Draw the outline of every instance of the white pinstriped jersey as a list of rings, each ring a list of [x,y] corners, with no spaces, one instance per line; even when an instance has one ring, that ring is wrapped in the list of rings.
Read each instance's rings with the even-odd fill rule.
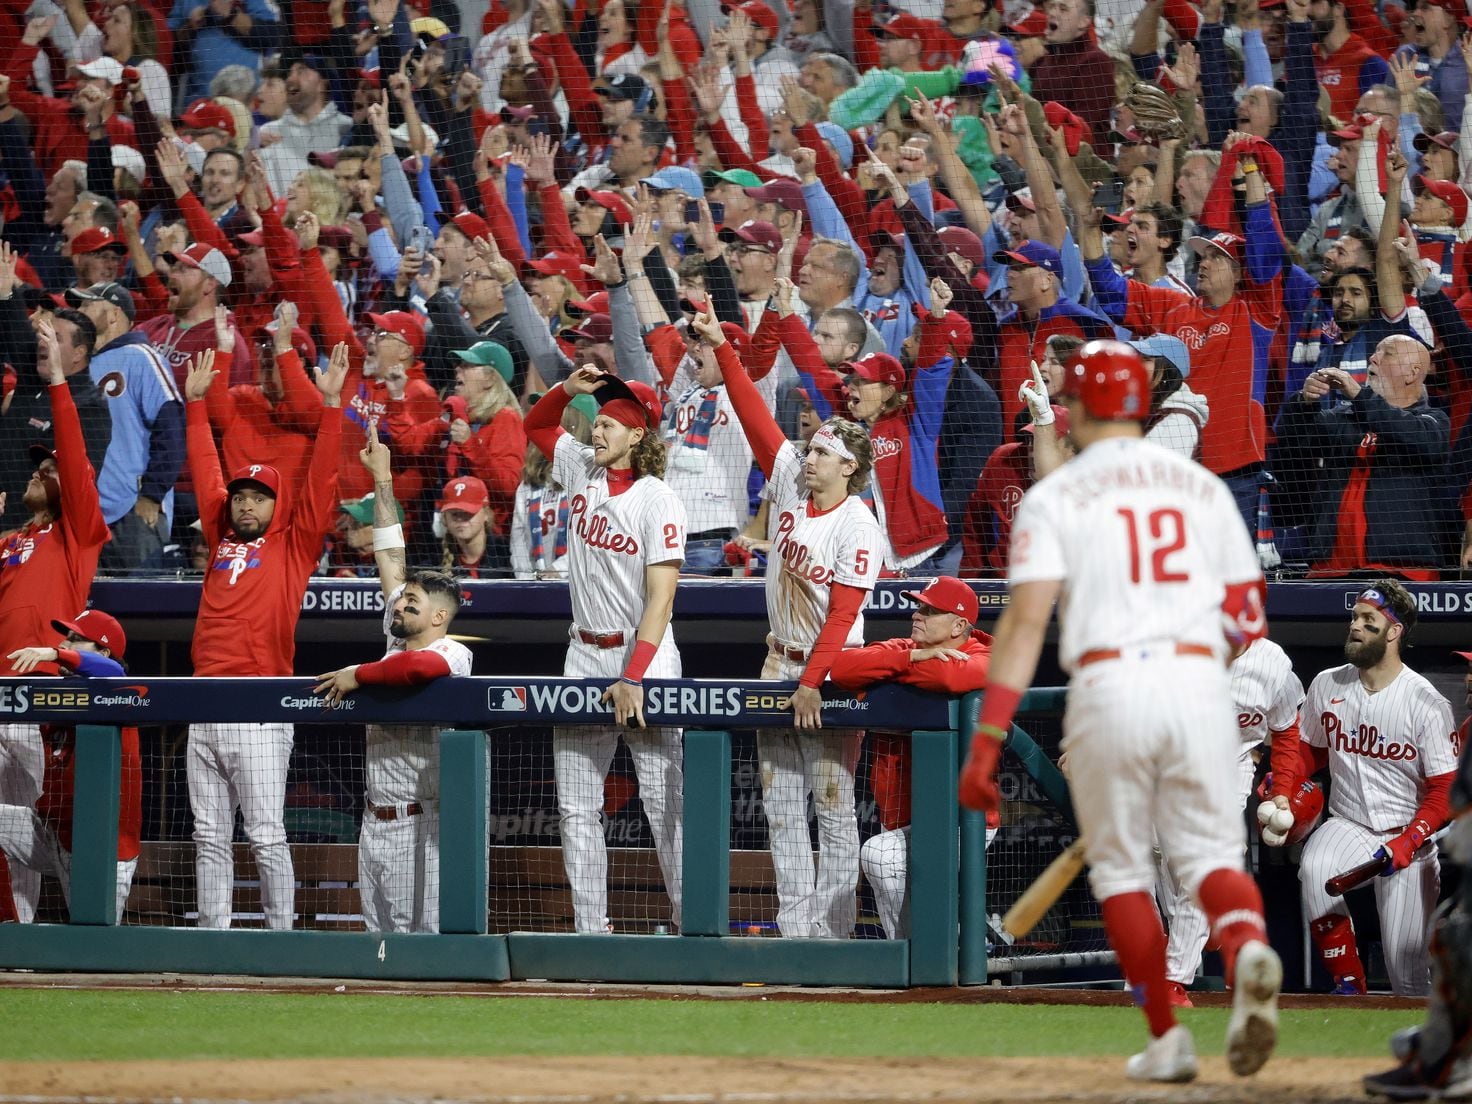
[[[574,624],[589,632],[634,632],[641,618],[646,601],[645,568],[652,564],[683,561],[686,530],[686,509],[667,483],[651,476],[641,477],[620,495],[610,497],[606,471],[593,461],[594,450],[566,434],[559,436],[554,456],[553,477],[571,496],[568,527],[569,585]]]
[[[1230,667],[1231,697],[1237,712],[1237,721],[1245,750],[1269,740],[1271,734],[1285,731],[1296,722],[1304,697],[1304,690],[1289,658],[1280,646],[1266,638],[1258,638]]]
[[[1332,786],[1328,808],[1329,815],[1344,817],[1360,825],[1382,832],[1401,829],[1413,819],[1425,792],[1423,779],[1456,770],[1457,759],[1453,746],[1454,721],[1450,704],[1424,677],[1405,666],[1387,687],[1371,695],[1362,685],[1357,668],[1348,664],[1321,672],[1310,685],[1302,714],[1302,733],[1305,743],[1328,749]]]
[[[708,389],[697,384],[687,388],[667,405],[664,433],[669,449],[665,480],[684,504],[691,533],[728,528],[742,529],[748,519],[747,484],[753,453],[724,386]],[[710,391],[716,395],[716,405],[705,448],[692,437],[703,402]]]
[[[1196,463],[1138,438],[1109,438],[1088,446],[1080,455],[1036,483],[1024,496],[1013,521],[1008,582],[1061,581],[1059,658],[1064,669],[1072,673],[1081,655],[1096,650],[1178,643],[1202,644],[1226,654],[1221,607],[1227,585],[1256,581],[1262,575],[1254,550],[1228,488],[1220,479]]]
[[[437,753],[439,728],[434,725],[368,725],[366,734],[365,773],[368,802],[378,806],[437,801],[439,779]],[[472,654],[463,643],[443,637],[427,646],[427,650],[441,654],[450,666],[450,677],[468,677],[471,672]],[[387,644],[385,658],[406,651],[405,642],[389,633],[394,605],[404,590],[401,584],[386,600],[383,626]]]
[[[769,534],[773,542],[765,580],[766,606],[773,635],[783,644],[810,650],[821,631],[829,610],[830,588],[835,582],[873,592],[886,546],[884,534],[870,509],[854,494],[824,513],[813,513],[810,495],[802,480],[803,457],[790,441],[777,452],[770,481]],[[861,646],[864,640],[862,611],[849,631],[845,646]]]

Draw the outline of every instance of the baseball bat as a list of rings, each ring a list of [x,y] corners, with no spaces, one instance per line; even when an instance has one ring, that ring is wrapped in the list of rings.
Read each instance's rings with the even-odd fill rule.
[[[1329,896],[1338,897],[1371,881],[1385,870],[1389,860],[1388,857],[1375,857],[1327,879],[1325,885],[1325,891]],[[1429,837],[1423,847],[1435,842],[1444,837],[1449,829],[1449,824]]]
[[[1002,924],[1004,931],[1015,938],[1021,938],[1030,932],[1075,879],[1085,864],[1085,841],[1081,836],[1057,857],[1032,883],[1005,914]]]

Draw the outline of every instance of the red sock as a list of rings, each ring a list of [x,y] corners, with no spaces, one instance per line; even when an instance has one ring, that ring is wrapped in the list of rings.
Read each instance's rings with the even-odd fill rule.
[[[4,852],[0,850],[0,923],[18,922],[18,915],[12,895],[8,862]]]
[[[1146,1016],[1152,1036],[1160,1037],[1177,1023],[1170,1001],[1166,972],[1166,938],[1152,897],[1143,891],[1112,896],[1102,901],[1102,915],[1109,943],[1114,948],[1123,972]]]
[[[1330,913],[1313,920],[1310,927],[1313,941],[1323,967],[1334,979],[1336,985],[1346,979],[1353,979],[1361,989],[1365,989],[1365,974],[1357,949],[1357,945],[1350,916]]]
[[[1233,983],[1236,954],[1244,942],[1252,940],[1267,942],[1261,894],[1254,880],[1243,871],[1222,867],[1207,875],[1198,890],[1198,897],[1224,961],[1227,984]]]

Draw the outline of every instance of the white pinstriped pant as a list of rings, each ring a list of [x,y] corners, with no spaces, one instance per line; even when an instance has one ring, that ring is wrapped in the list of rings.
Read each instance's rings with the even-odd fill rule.
[[[860,853],[861,869],[874,895],[876,912],[887,937],[891,939],[907,938],[909,933],[909,907],[910,899],[908,875],[912,829],[907,825],[901,828],[877,833],[863,843]],[[987,827],[985,831],[985,847],[989,848],[999,829]]]
[[[63,847],[57,834],[33,809],[14,805],[0,805],[0,847],[11,861],[10,866],[13,875],[18,866],[36,874],[38,882],[41,875],[50,875],[58,881],[65,899],[70,907],[70,881],[71,853]],[[117,861],[115,902],[116,922],[121,924],[138,859]]]
[[[1430,987],[1429,922],[1439,894],[1439,862],[1436,847],[1426,848],[1406,869],[1373,881],[1386,963],[1393,991],[1398,996],[1426,996]],[[1326,880],[1370,859],[1382,844],[1400,833],[1396,831],[1377,832],[1343,817],[1331,816],[1309,837],[1302,854],[1299,874],[1303,914],[1306,923],[1327,915],[1349,916],[1344,898],[1329,897],[1324,888]]]
[[[30,808],[35,806],[42,792],[46,757],[45,745],[38,726],[25,724],[0,724],[0,803]],[[11,863],[10,868],[11,890],[18,918],[23,923],[33,923],[40,895],[41,873],[22,863]]]
[[[1193,980],[1199,967],[1209,928],[1207,918],[1190,894],[1186,892],[1172,873],[1162,850],[1158,857],[1158,879],[1156,887],[1156,897],[1169,931],[1167,950],[1167,979],[1186,985]],[[1239,763],[1239,807],[1244,807],[1252,787],[1256,765],[1245,748]]]
[[[438,932],[440,888],[439,815],[436,803],[421,800],[422,812],[411,816],[406,813],[407,802],[399,807],[400,817],[384,822],[365,809],[359,837],[358,862],[361,910],[368,932]]]

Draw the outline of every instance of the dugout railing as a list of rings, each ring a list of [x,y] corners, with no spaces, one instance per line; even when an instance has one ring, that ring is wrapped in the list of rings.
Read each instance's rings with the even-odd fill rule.
[[[656,983],[767,983],[891,988],[986,983],[996,930],[988,910],[985,818],[957,807],[957,776],[980,695],[949,699],[896,685],[882,685],[856,695],[826,686],[824,725],[912,733],[911,911],[908,939],[763,939],[731,934],[731,787],[733,730],[790,726],[791,714],[779,706],[790,686],[758,680],[649,680],[645,714],[650,723],[684,727],[684,922],[678,936],[525,932],[488,934],[487,731],[609,721],[600,681],[556,678],[443,679],[413,692],[364,687],[333,708],[302,679],[0,680],[0,721],[76,727],[75,803],[68,924],[0,925],[0,969],[342,977],[372,979],[492,981],[529,979]],[[440,725],[440,933],[390,935],[345,931],[209,930],[116,924],[114,874],[121,761],[119,729],[196,722],[425,723]],[[1010,748],[1035,786],[1071,820],[1066,785],[1053,763],[1021,728],[1014,728]],[[1061,711],[1063,690],[1037,690],[1026,696],[1023,713]]]

